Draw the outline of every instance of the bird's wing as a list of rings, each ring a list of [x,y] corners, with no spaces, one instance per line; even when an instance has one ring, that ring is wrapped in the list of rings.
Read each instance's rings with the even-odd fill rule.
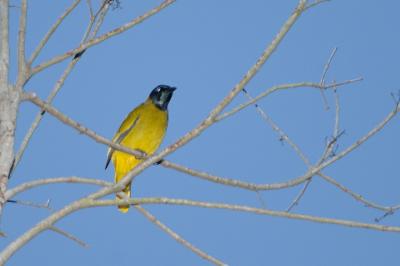
[[[112,140],[115,143],[120,144],[122,141],[135,126],[140,116],[138,111],[141,106],[140,104],[140,106],[136,108],[130,113],[129,114],[122,123],[120,127],[115,135]],[[105,170],[107,168],[111,160],[112,155],[114,151],[110,146],[107,153],[107,161],[105,166]]]

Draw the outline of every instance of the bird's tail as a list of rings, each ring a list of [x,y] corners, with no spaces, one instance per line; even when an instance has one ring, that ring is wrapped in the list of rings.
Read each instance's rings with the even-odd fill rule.
[[[131,194],[131,185],[130,183],[120,192],[122,192],[127,196],[125,197],[130,198]],[[130,206],[129,204],[123,205],[118,205],[118,208],[120,212],[124,213],[128,212]],[[116,199],[123,199],[122,197],[117,194],[116,197]]]

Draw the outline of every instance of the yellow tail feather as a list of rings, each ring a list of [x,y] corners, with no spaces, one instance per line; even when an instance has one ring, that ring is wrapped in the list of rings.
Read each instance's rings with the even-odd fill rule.
[[[129,184],[121,191],[127,196],[125,197],[130,198],[131,194],[131,184]],[[124,213],[128,212],[130,205],[118,205],[118,208],[120,212]],[[121,199],[123,198],[117,195],[116,198],[117,199]]]

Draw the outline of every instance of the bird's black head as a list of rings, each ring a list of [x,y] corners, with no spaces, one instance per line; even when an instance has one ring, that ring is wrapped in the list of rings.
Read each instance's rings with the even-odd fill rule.
[[[169,103],[176,88],[165,85],[160,85],[153,89],[152,91],[149,96],[149,97],[155,106],[164,111],[166,111]]]

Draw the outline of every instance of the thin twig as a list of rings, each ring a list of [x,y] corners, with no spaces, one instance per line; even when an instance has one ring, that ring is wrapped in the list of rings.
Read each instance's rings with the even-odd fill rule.
[[[95,38],[100,28],[103,23],[110,6],[110,1],[108,0],[104,0],[103,4],[99,10],[95,15],[94,18],[93,23],[91,23],[91,24],[95,26],[89,38],[91,39]],[[88,39],[88,37],[84,38],[82,43],[86,42]],[[94,25],[94,21],[98,18],[97,23]]]
[[[324,67],[320,82],[320,83],[322,87],[325,83],[325,78],[328,71],[330,67],[332,61],[337,51],[337,47],[335,47],[332,51],[330,56],[327,62]],[[329,107],[328,102],[326,98],[326,96],[323,89],[322,88],[320,89],[321,95],[322,96],[324,103],[326,111],[327,110],[329,110]]]
[[[341,190],[347,194],[348,194],[356,200],[364,204],[365,206],[379,210],[387,212],[393,212],[399,209],[400,209],[400,205],[394,206],[389,206],[389,207],[378,204],[373,202],[366,199],[362,196],[361,195],[354,192],[348,188],[344,186],[331,177],[327,175],[322,173],[317,174],[325,180],[337,187]]]
[[[262,116],[271,126],[274,130],[278,132],[282,139],[288,142],[308,166],[310,168],[312,168],[307,158],[301,151],[287,136],[267,115],[257,104],[256,106],[257,110]],[[340,184],[334,180],[321,173],[317,173],[322,177],[326,177],[327,181],[328,181],[341,189],[345,192],[348,193],[356,199],[363,202],[368,206],[372,206],[381,210],[393,212],[394,207],[383,207],[368,201],[364,201],[360,195],[354,193]],[[335,90],[335,123],[333,131],[333,138],[335,142],[340,135],[339,131],[340,109],[339,97]],[[305,184],[303,188],[286,211],[290,211],[293,207],[297,205],[299,201],[304,194],[312,179],[310,177]],[[327,146],[323,155],[317,164],[317,166],[326,160],[327,155],[331,154],[334,145],[330,142]],[[249,93],[245,90],[243,90],[246,95],[251,100],[252,98]],[[330,64],[331,60],[328,60],[329,64]],[[395,108],[398,109],[398,104]],[[328,69],[329,65],[325,68]]]
[[[55,232],[60,234],[65,237],[75,242],[81,246],[85,248],[88,248],[89,246],[88,244],[71,234],[57,227],[53,226],[49,226],[49,228],[48,229]]]
[[[333,49],[327,62],[324,67],[320,82],[320,83],[322,87],[325,83],[325,81],[326,75],[330,67],[332,61],[336,53],[338,48],[337,47],[333,47],[335,48]]]
[[[312,180],[312,177],[311,177],[305,182],[303,187],[298,194],[293,200],[291,204],[290,204],[286,210],[286,212],[290,212],[294,207],[298,205],[301,199],[304,195],[308,187]]]
[[[336,145],[335,145],[340,137],[344,132],[345,131],[340,132],[340,107],[339,96],[337,91],[335,88],[334,92],[335,100],[335,120],[333,130],[332,138],[327,144],[325,148],[325,150],[321,158],[321,163],[326,160],[331,156],[333,155],[334,149]]]
[[[93,20],[94,16],[94,13],[92,5],[91,0],[86,0],[86,1],[88,8],[89,12],[90,20]]]
[[[306,4],[305,10],[312,8],[320,4],[331,1],[329,0],[318,0],[314,1],[314,2],[307,5]]]
[[[158,6],[146,13],[117,28],[106,33],[83,44],[78,47],[71,50],[61,55],[55,57],[49,60],[38,65],[32,69],[32,75],[37,73],[52,65],[56,64],[87,49],[88,48],[98,44],[131,28],[139,24],[148,18],[156,14],[177,0],[165,0]]]
[[[50,199],[45,202],[47,203],[37,203],[29,201],[17,200],[7,200],[8,203],[13,203],[27,206],[37,208],[41,208],[51,210],[53,209],[50,206]]]
[[[375,222],[379,223],[380,222],[387,217],[394,214],[394,210],[391,210],[387,212],[382,215],[381,216],[374,219],[375,221]]]
[[[39,125],[45,113],[42,109],[37,114],[29,129],[23,139],[19,148],[16,154],[13,169],[17,169],[16,168],[21,160],[24,153],[32,137]],[[60,78],[56,83],[53,89],[48,96],[46,100],[47,103],[51,103],[62,87],[65,81],[69,74],[72,70],[79,59],[78,57],[70,62]]]
[[[226,265],[226,264],[219,260],[206,253],[195,246],[183,238],[170,228],[157,219],[157,218],[148,211],[139,205],[134,205],[134,207],[150,221],[156,225],[162,230],[165,232],[178,242],[202,258],[209,261],[214,264],[217,265]]]
[[[82,0],[75,0],[71,5],[70,7],[65,10],[65,11],[57,20],[52,26],[41,41],[32,54],[28,62],[29,65],[33,65],[32,64],[46,44],[53,34],[58,28],[59,26],[63,21],[76,7],[80,2]]]
[[[328,89],[342,86],[350,84],[356,82],[362,81],[364,79],[361,77],[348,80],[338,83],[334,83],[326,85],[322,87],[319,83],[311,82],[306,82],[292,83],[273,86],[257,96],[252,100],[245,103],[239,105],[231,110],[224,113],[216,117],[215,121],[220,121],[236,113],[249,106],[254,104],[263,98],[269,95],[274,92],[281,90],[285,90],[295,88],[305,88]]]
[[[255,104],[255,107],[257,111],[266,122],[271,126],[274,131],[276,131],[282,140],[287,142],[293,149],[298,155],[301,159],[309,168],[312,167],[312,166],[309,160],[298,146],[297,144],[292,141],[289,137],[272,119],[269,115],[267,115],[265,111],[257,104]],[[248,97],[249,100],[254,100],[254,98],[246,91],[248,90],[243,89],[244,94]]]
[[[40,186],[52,184],[63,183],[72,184],[76,183],[85,184],[91,184],[99,186],[110,186],[114,183],[104,181],[99,179],[90,178],[86,178],[73,176],[71,177],[66,177],[50,178],[38,179],[28,182],[26,182],[15,187],[7,190],[6,195],[6,199],[9,200],[14,197],[18,194],[33,188]]]
[[[339,134],[340,128],[340,105],[339,96],[337,91],[335,88],[334,92],[335,100],[335,123],[333,132],[333,136],[337,138],[338,137],[340,133]]]
[[[103,0],[103,2],[100,7],[94,15],[92,14],[91,15],[90,18],[89,23],[80,43],[80,45],[84,44],[86,42],[90,39],[94,38],[97,34],[98,31],[100,27],[103,23],[104,17],[105,17],[110,6],[109,0]],[[78,57],[83,54],[84,50],[74,56],[74,60]],[[97,22],[94,30],[92,32],[92,29],[96,21],[97,19]],[[91,13],[94,11],[92,10],[91,9]],[[99,21],[97,18],[100,17]]]
[[[266,122],[271,126],[273,130],[277,132],[282,140],[287,142],[293,149],[310,170],[313,167],[310,161],[295,142],[291,140],[287,134],[274,122],[258,104],[255,104],[257,111]],[[309,185],[312,180],[311,176],[305,183],[299,194],[298,194],[287,209],[286,211],[289,212],[293,207],[298,205]],[[248,99],[253,100],[253,97],[246,91],[248,90],[243,89],[243,91],[248,98]]]
[[[359,139],[346,149],[344,150],[340,153],[334,156],[329,160],[321,164],[320,167],[321,169],[324,168],[329,165],[342,158],[364,143],[366,141],[377,133],[384,128],[386,124],[390,121],[397,115],[400,110],[400,106],[398,103],[393,110],[376,126],[365,135]]]
[[[261,204],[262,208],[266,209],[267,207],[267,205],[262,196],[260,191],[255,191],[256,194],[258,199]]]

